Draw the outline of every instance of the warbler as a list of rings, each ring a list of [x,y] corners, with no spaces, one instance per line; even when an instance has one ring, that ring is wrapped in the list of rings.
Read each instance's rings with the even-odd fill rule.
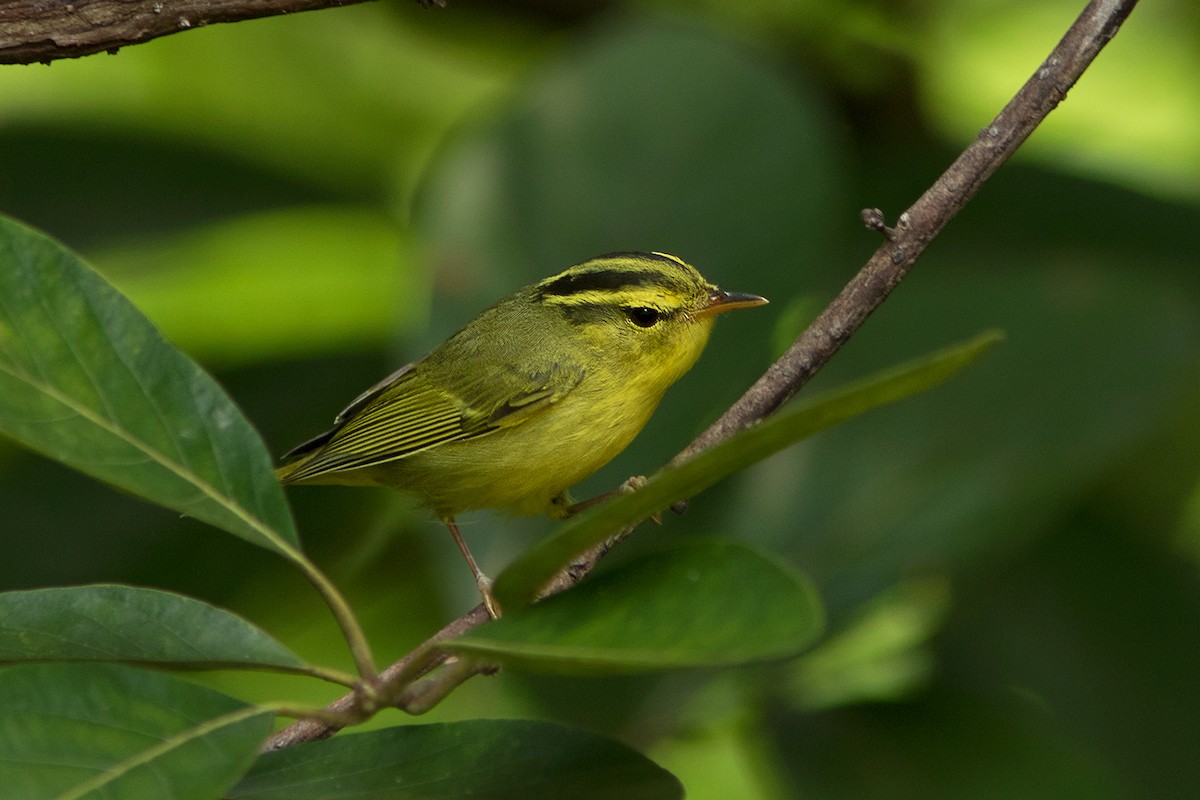
[[[569,488],[601,467],[626,447],[647,422],[667,388],[691,368],[706,345],[717,313],[767,303],[763,296],[725,291],[705,280],[696,269],[675,256],[657,252],[627,252],[598,256],[511,294],[484,311],[423,358],[401,368],[360,395],[336,417],[333,428],[287,452],[276,476],[285,484],[383,485],[410,493],[442,519],[468,563],[490,613],[499,615],[487,577],[479,570],[455,523],[456,514],[473,509],[492,508],[523,516],[545,512],[558,519],[572,512]]]

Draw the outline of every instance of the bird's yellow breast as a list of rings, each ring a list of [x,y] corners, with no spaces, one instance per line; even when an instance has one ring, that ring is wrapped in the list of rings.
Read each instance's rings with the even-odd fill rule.
[[[464,511],[491,507],[517,515],[534,515],[548,510],[553,499],[609,462],[632,441],[648,421],[668,387],[689,370],[704,347],[711,325],[701,323],[680,338],[674,352],[657,354],[670,362],[670,368],[639,369],[629,359],[614,357],[594,362],[580,383],[563,398],[520,424],[474,439],[449,443],[365,471],[365,482],[401,487],[446,519]]]

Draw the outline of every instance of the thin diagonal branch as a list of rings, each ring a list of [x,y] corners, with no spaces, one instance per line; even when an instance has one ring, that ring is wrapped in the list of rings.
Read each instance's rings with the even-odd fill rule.
[[[832,357],[894,289],[937,234],[1044,119],[1055,108],[1129,14],[1138,0],[1092,0],[1042,65],[998,115],[942,175],[899,219],[895,229],[885,226],[882,212],[872,208],[862,212],[865,225],[884,234],[887,240],[794,344],[734,405],[672,461],[682,462],[767,417],[797,392]],[[553,594],[581,581],[626,531],[581,556],[555,579],[545,594]],[[462,633],[488,620],[481,605],[455,621],[384,674],[389,676],[408,669],[408,663],[451,635],[450,631]],[[267,746],[270,750],[330,735],[337,730],[318,722],[300,721],[272,737]],[[328,708],[344,712],[356,699],[349,694]],[[476,673],[469,671],[453,677],[459,683]]]
[[[1039,68],[997,116],[939,178],[898,220],[896,228],[884,230],[882,213],[876,209],[863,210],[866,226],[884,232],[887,238],[861,270],[792,345],[737,402],[675,458],[675,462],[685,460],[769,415],[797,392],[860,327],[869,315],[885,300],[948,221],[974,196],[982,184],[1008,159],[1042,121],[1056,107],[1131,12],[1138,0],[1092,0]]]

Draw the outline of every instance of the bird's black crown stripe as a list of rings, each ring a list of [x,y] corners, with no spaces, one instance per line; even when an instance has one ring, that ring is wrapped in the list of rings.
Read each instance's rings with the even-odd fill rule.
[[[651,285],[662,281],[663,274],[661,270],[632,268],[624,266],[607,268],[603,266],[590,271],[572,272],[561,276],[541,287],[540,292],[542,296],[564,296],[591,291],[614,291],[630,287]],[[637,252],[615,252],[600,256],[580,266],[584,267],[603,261],[650,262],[668,266],[680,271],[684,269],[676,259],[655,253]]]
[[[575,273],[564,275],[541,287],[540,292],[543,296],[563,296],[592,291],[614,291],[635,286],[651,285],[661,281],[661,276],[656,273],[638,270],[614,269],[606,269],[593,272]]]

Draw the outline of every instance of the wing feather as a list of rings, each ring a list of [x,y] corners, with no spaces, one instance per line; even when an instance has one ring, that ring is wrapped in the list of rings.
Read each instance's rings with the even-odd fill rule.
[[[291,483],[392,462],[448,443],[478,437],[525,422],[566,395],[580,382],[584,373],[581,367],[556,363],[549,368],[514,377],[509,381],[470,380],[452,388],[432,385],[417,362],[398,371],[359,397],[337,417],[334,429],[287,454],[295,459],[278,470],[281,480]]]

